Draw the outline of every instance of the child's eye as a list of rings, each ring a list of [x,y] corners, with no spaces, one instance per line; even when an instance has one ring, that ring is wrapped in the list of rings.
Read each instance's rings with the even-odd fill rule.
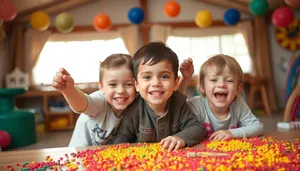
[[[234,81],[232,80],[227,80],[227,82],[231,82],[230,83]]]
[[[167,75],[162,75],[161,77],[162,79],[166,79],[171,78]]]
[[[127,82],[126,87],[132,87],[133,85],[133,83],[128,83]]]
[[[144,76],[141,78],[148,80],[152,77],[149,76]]]
[[[108,86],[113,87],[117,86],[116,85],[115,83],[111,83],[109,84],[108,85]]]
[[[218,80],[216,79],[211,79],[208,81],[215,82]]]

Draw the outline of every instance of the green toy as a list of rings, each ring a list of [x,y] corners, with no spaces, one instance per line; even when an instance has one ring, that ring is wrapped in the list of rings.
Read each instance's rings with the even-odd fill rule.
[[[9,149],[13,148],[20,147],[32,144],[36,142],[35,125],[34,113],[29,109],[15,109],[14,100],[14,96],[22,94],[26,92],[26,89],[22,88],[7,88],[9,89],[0,88],[0,130],[4,130],[5,131],[9,134],[11,138],[11,142],[7,148]]]

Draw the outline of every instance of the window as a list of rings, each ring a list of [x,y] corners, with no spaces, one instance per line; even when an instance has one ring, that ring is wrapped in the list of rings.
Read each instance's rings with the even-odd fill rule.
[[[89,36],[80,36],[79,35],[80,39],[74,40],[74,36],[63,35],[61,34],[55,37],[55,35],[50,38],[45,45],[33,70],[33,77],[36,85],[46,84],[46,85],[51,83],[53,77],[60,67],[64,67],[71,75],[75,81],[75,83],[79,83],[96,82],[99,80],[99,71],[100,61],[102,61],[108,56],[114,53],[120,53],[129,54],[121,38],[114,35],[112,39],[98,40],[90,40]],[[63,41],[63,36],[69,36],[65,37],[68,41]],[[90,35],[91,39],[95,39],[95,37]]]
[[[207,59],[207,58],[216,54],[220,54],[220,53],[228,55],[234,57],[238,61],[242,68],[244,73],[249,73],[251,70],[251,62],[246,43],[242,34],[240,33],[236,33],[232,34],[220,35],[213,36],[199,37],[173,36],[169,36],[167,41],[167,45],[176,52],[179,58],[180,64],[185,58],[192,57],[194,64],[195,72],[193,74],[198,75],[200,67]]]

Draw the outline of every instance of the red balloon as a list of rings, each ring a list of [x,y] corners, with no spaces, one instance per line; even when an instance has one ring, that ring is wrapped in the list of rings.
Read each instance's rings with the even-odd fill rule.
[[[9,134],[5,131],[0,131],[0,145],[2,149],[4,149],[8,147],[10,143],[11,139]]]
[[[298,0],[285,0],[285,3],[290,6],[296,8],[300,7],[300,1]]]
[[[294,15],[292,11],[289,7],[282,7],[277,9],[273,12],[272,16],[272,20],[273,24],[277,26],[278,27],[286,27],[290,24],[291,24],[294,18]]]
[[[180,12],[180,6],[177,2],[173,1],[169,1],[171,2],[166,3],[164,9],[166,15],[170,17],[176,17]]]
[[[110,28],[111,24],[111,20],[109,16],[105,14],[102,13],[97,15],[94,18],[93,25],[95,29],[99,31],[101,30],[105,30]]]
[[[10,21],[14,19],[16,17],[17,13],[17,9],[13,2],[11,1],[13,0],[0,0],[0,19],[3,19],[5,21]]]

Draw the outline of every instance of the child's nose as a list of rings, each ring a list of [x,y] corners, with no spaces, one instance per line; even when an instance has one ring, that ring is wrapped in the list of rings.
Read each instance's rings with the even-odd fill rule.
[[[153,86],[161,86],[161,84],[160,79],[156,78],[153,78],[152,83]]]
[[[226,83],[226,81],[220,80],[218,82],[218,86],[221,87],[225,87]]]
[[[122,86],[118,86],[117,91],[117,93],[121,93],[125,92],[125,88]]]

